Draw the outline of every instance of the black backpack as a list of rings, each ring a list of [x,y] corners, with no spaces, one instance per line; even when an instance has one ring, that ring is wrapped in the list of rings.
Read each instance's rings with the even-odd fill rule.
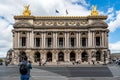
[[[21,64],[20,67],[20,74],[25,75],[27,74],[27,65],[25,64]]]

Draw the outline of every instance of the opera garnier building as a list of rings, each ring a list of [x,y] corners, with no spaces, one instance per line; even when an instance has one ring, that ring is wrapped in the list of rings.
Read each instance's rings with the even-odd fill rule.
[[[109,30],[108,29],[108,25],[106,22],[107,16],[101,15],[100,16],[98,11],[97,11],[95,6],[93,6],[91,11],[90,15],[86,16],[32,16],[28,6],[26,6],[24,12],[23,10],[23,14],[18,16],[14,16],[15,22],[13,26],[15,28],[12,30],[13,36],[13,47],[12,62],[13,64],[17,64],[21,61],[25,59],[30,60],[33,64],[37,64],[40,62],[38,61],[44,60],[46,63],[46,65],[57,65],[58,63],[61,64],[72,64],[72,62],[78,62],[81,64],[92,64],[92,61],[94,61],[96,65],[97,63],[102,64],[105,62],[108,63],[110,58],[110,51],[108,48],[108,34]]]

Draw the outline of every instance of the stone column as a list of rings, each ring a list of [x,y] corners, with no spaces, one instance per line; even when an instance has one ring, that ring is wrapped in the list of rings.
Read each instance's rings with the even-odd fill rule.
[[[75,40],[76,43],[75,44],[78,49],[79,45],[79,33],[77,33],[76,36],[76,42]]]
[[[54,34],[56,35],[55,38],[55,44],[56,42],[55,47],[56,49],[58,44],[57,37],[57,32]]]
[[[78,47],[81,47],[81,35],[82,34],[78,33],[78,44],[79,42]]]
[[[56,62],[56,51],[53,51],[52,54],[52,62]]]
[[[93,57],[92,56],[92,52],[90,51],[88,51],[88,63],[90,64]],[[94,52],[94,54],[95,54],[95,53]],[[94,58],[95,58],[95,57],[94,56]]]
[[[65,31],[65,48],[67,48],[67,33]]]
[[[93,31],[92,33],[92,38],[93,42],[92,40],[92,46],[95,47],[95,35]]]
[[[102,32],[102,37],[100,38],[102,38],[101,42],[101,46],[104,47],[105,47],[104,42],[105,38],[104,37],[104,32]]]
[[[69,42],[69,31],[67,34],[67,41],[66,45],[67,43],[67,48],[69,48],[70,47]]]
[[[41,59],[45,61],[46,61],[46,53],[43,49],[43,51],[41,51]]]
[[[44,34],[42,33],[41,32],[42,44],[41,48],[44,48]]]
[[[43,45],[45,49],[46,47],[46,43],[45,45],[46,41],[46,33],[44,33],[44,35],[43,40],[44,38],[43,42],[44,44]]]
[[[108,33],[106,31],[105,34],[106,40],[105,38],[106,44],[107,49],[108,47]]]
[[[30,40],[29,36],[29,32],[27,32],[26,42],[27,40],[26,45],[26,47],[29,48],[29,43],[30,45],[29,38]]]
[[[35,47],[34,46],[34,34],[32,30],[30,33],[30,43],[29,43],[31,48]]]
[[[89,30],[88,37],[88,47],[91,47],[92,45],[92,35],[90,31]]]
[[[53,33],[53,42],[52,40],[53,48],[57,47],[56,46],[56,33]]]
[[[75,61],[78,61],[79,60],[79,56],[78,53],[79,55],[78,49],[75,53]]]
[[[18,33],[16,32],[14,32],[13,43],[13,48],[17,48],[18,46]]]
[[[21,47],[20,37],[20,33],[18,31],[17,36],[17,45],[16,45],[18,48]]]

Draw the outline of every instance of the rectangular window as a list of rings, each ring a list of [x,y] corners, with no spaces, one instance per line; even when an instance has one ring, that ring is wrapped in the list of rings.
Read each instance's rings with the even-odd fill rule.
[[[74,47],[75,45],[75,41],[74,40],[76,39],[72,38],[70,39],[70,43],[71,45],[69,46]]]
[[[82,47],[86,47],[86,38],[82,38]]]
[[[21,40],[22,38],[22,47],[26,46],[26,37],[22,37]]]
[[[100,37],[96,37],[96,46],[100,46]]]
[[[40,38],[36,38],[35,41],[36,39],[36,47],[40,47]]]
[[[63,47],[63,38],[59,38],[59,47]]]
[[[52,38],[48,38],[48,42],[46,43],[48,43],[48,47],[52,47]]]

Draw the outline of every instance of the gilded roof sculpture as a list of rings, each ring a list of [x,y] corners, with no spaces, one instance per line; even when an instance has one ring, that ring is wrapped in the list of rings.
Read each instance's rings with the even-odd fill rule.
[[[97,12],[96,6],[92,6],[91,16],[98,16],[99,14],[98,10]]]
[[[29,9],[29,5],[26,5],[24,11],[23,12],[23,16],[30,16],[31,15],[31,11]]]

